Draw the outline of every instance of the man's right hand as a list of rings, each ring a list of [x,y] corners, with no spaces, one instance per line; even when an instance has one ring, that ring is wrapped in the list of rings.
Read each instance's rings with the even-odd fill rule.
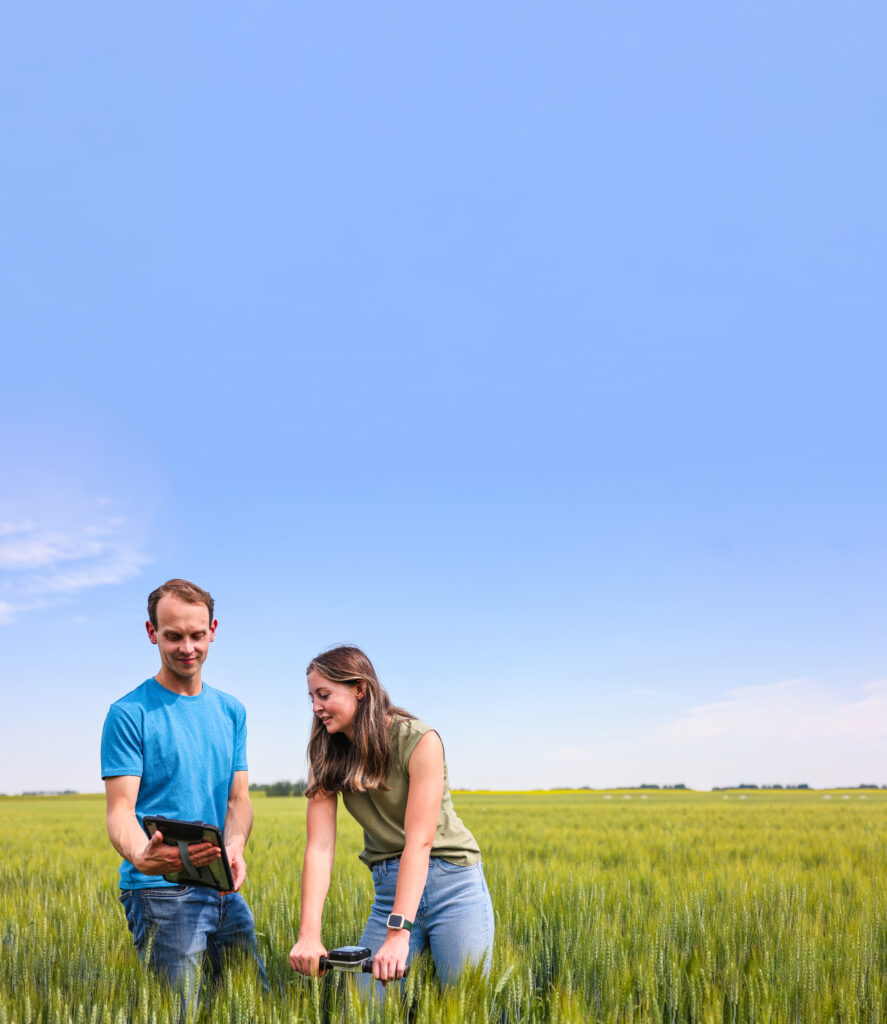
[[[147,875],[162,875],[182,870],[183,866],[180,854],[177,846],[164,844],[162,832],[156,831],[144,849],[133,859],[134,868]],[[221,856],[220,848],[209,842],[188,845],[189,856],[196,867],[201,867],[210,864]]]
[[[300,937],[290,953],[289,958],[292,968],[299,973],[308,976],[319,974],[319,957],[327,955],[328,951],[323,945],[319,938],[304,939]]]

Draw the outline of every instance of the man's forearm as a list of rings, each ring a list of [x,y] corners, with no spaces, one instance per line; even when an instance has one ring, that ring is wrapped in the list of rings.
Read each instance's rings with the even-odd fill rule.
[[[228,802],[224,830],[224,841],[226,846],[235,846],[242,851],[245,846],[251,831],[253,820],[253,810],[249,796],[242,798],[233,799]]]
[[[148,842],[148,837],[140,826],[134,812],[121,809],[108,814],[107,824],[108,835],[113,846],[122,857],[134,864],[138,855],[143,851]]]

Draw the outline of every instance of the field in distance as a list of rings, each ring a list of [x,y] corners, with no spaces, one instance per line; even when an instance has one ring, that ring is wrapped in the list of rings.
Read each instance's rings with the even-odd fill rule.
[[[383,1012],[385,1021],[407,1021],[410,1005],[418,1005],[417,1021],[580,1022],[874,1022],[887,1020],[887,791],[737,791],[702,793],[668,790],[456,793],[456,808],[480,841],[497,918],[496,945],[489,979],[469,970],[458,988],[440,997],[429,964],[420,962],[400,996],[392,990]],[[140,970],[116,895],[117,856],[106,841],[103,800],[99,795],[0,799],[4,820],[4,854],[0,866],[0,1022],[171,1022],[178,1004]],[[286,959],[297,930],[305,800],[258,796],[245,895],[253,910],[272,989],[267,997],[258,992],[249,970],[237,968],[198,1016],[205,1021],[330,1022],[343,1020],[342,976],[310,981],[293,975]],[[358,861],[361,833],[341,812],[337,861],[324,920],[327,947],[356,942],[371,904],[370,874]],[[351,999],[349,1021],[370,1021],[366,1007]]]

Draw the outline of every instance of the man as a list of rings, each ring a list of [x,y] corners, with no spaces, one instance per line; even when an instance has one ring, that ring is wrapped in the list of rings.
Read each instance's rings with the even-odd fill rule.
[[[101,747],[101,768],[106,787],[107,825],[110,841],[124,859],[120,869],[121,900],[141,960],[196,999],[204,957],[208,954],[214,980],[218,978],[225,955],[237,949],[255,958],[262,983],[266,984],[264,967],[257,951],[253,916],[239,891],[247,874],[244,853],[253,818],[248,788],[245,709],[237,699],[202,683],[202,668],[217,627],[212,596],[189,581],[173,578],[151,593],[148,599],[147,637],[159,648],[161,670],[111,706],[104,724]],[[221,827],[235,890],[224,894],[210,888],[170,884],[161,876],[183,868],[179,847],[163,843],[160,831],[149,840],[141,825],[146,814],[208,822]],[[222,855],[219,847],[206,842],[189,845],[188,855],[195,868],[211,863]]]

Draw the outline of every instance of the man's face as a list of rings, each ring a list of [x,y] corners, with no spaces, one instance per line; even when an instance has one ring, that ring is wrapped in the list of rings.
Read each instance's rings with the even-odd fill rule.
[[[189,603],[172,594],[163,594],[156,607],[157,625],[156,629],[150,621],[145,624],[151,643],[158,645],[162,666],[166,671],[184,682],[189,682],[200,676],[202,664],[206,659],[210,642],[214,639],[217,621],[210,622],[208,608],[202,603]]]

